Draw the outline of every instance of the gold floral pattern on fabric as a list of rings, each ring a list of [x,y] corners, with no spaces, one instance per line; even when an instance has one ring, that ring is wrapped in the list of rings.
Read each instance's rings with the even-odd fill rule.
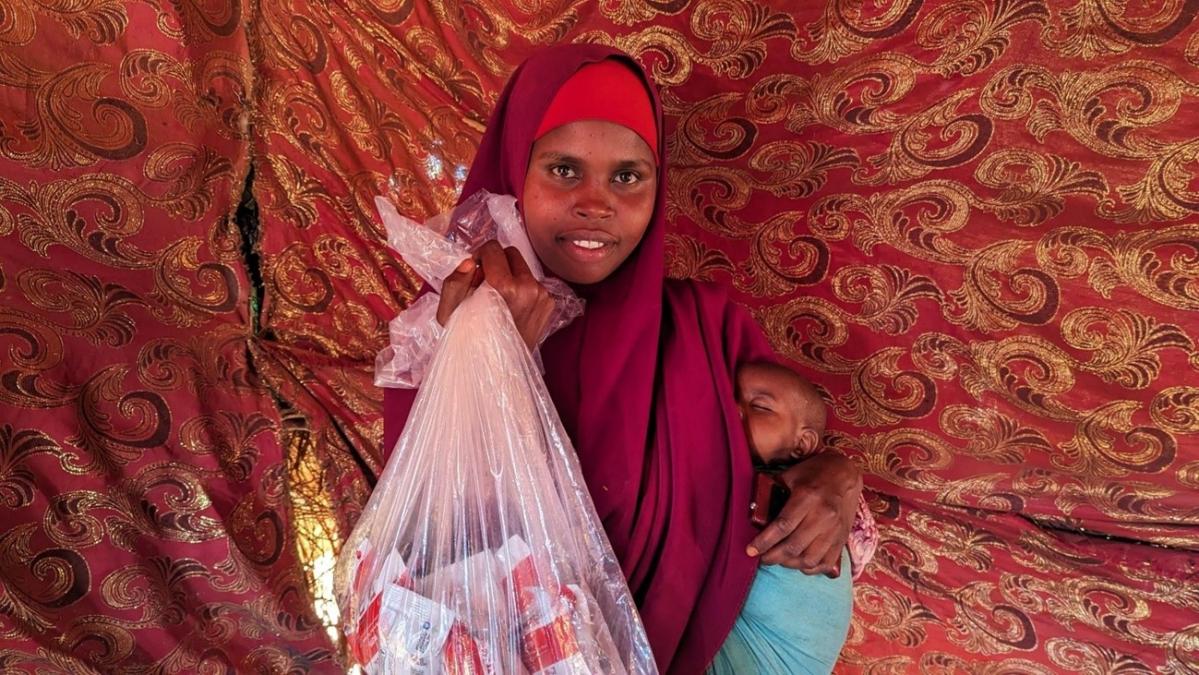
[[[847,672],[974,672],[982,663],[1028,672],[1182,667],[1194,659],[1179,649],[1197,599],[1157,591],[1192,574],[1199,506],[1192,495],[1196,396],[1186,381],[1197,365],[1193,299],[1195,247],[1194,140],[1182,119],[1197,105],[1193,69],[1196,6],[1178,1],[1151,11],[1123,3],[927,2],[850,3],[834,1],[803,9],[751,2],[599,3],[597,16],[582,5],[543,5],[540,26],[569,21],[565,39],[610,43],[636,54],[662,84],[671,161],[669,267],[673,275],[727,282],[752,309],[776,345],[828,391],[835,413],[833,445],[863,459],[884,531],[884,553],[858,590],[859,611],[842,666]],[[448,169],[467,162],[449,135],[376,165],[364,144],[356,155],[413,206],[453,182]],[[491,67],[497,53],[511,67],[530,50],[527,43],[446,39],[444,45],[479,72],[485,101],[506,69]],[[474,131],[478,112],[448,78],[430,92],[428,79],[412,77],[391,109],[419,111],[452,99],[465,102],[458,133]],[[1031,579],[1089,579],[1102,571],[1102,591],[1031,584]],[[513,6],[504,16],[457,28],[527,22],[529,8]],[[332,281],[358,302],[374,302],[372,294]],[[327,121],[368,109],[328,108]],[[320,158],[288,157],[289,168]]]
[[[667,117],[669,274],[729,284],[779,350],[826,392],[832,412],[828,444],[860,461],[884,541],[855,591],[855,617],[839,672],[1189,672],[1199,668],[1199,562],[1199,144],[1191,122],[1199,112],[1199,1],[1132,3],[1113,0],[832,0],[811,4],[746,0],[552,1],[260,0],[253,2],[36,0],[0,10],[0,369],[0,508],[9,524],[0,544],[0,670],[7,672],[340,672],[337,644],[320,623],[333,621],[320,573],[354,523],[382,466],[380,394],[371,379],[388,321],[418,293],[421,284],[387,248],[371,199],[387,193],[413,218],[444,210],[457,196],[492,104],[511,69],[540,45],[562,40],[609,43],[633,53],[658,80]],[[233,216],[251,166],[260,227],[245,240]]]
[[[253,356],[252,286],[234,213],[248,168],[254,79],[242,3],[38,0],[5,4],[0,13],[0,328],[0,508],[6,524],[0,537],[0,671],[7,673],[340,672],[335,646],[316,617],[293,534],[282,411]]]

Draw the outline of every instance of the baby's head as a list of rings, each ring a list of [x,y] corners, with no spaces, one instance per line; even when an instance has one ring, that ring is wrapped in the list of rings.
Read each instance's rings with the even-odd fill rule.
[[[764,362],[745,364],[737,371],[737,400],[741,415],[746,425],[751,452],[756,463],[768,465],[794,462],[813,453],[818,449],[826,425],[826,411],[824,402],[815,387],[803,377],[786,367]]]

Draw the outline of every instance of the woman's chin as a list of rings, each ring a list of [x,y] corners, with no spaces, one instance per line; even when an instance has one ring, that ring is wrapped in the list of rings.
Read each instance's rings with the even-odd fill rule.
[[[566,275],[558,275],[565,281],[571,284],[585,286],[593,285],[602,282],[609,276],[609,272],[597,272],[592,271],[581,273],[577,272]]]
[[[573,285],[593,285],[601,282],[610,276],[613,270],[607,265],[561,265],[553,266],[547,265],[547,270],[552,274],[562,280]]]

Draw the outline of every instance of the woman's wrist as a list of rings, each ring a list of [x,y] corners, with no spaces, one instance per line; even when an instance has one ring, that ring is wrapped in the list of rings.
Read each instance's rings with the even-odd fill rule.
[[[856,504],[863,488],[863,478],[861,469],[847,457],[835,452],[826,452],[814,456],[794,466],[783,474],[783,480],[792,491],[805,486],[814,487],[829,492]]]

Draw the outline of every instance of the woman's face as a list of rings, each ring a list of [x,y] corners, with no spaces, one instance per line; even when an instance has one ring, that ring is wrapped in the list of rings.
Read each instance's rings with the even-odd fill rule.
[[[532,149],[521,201],[527,231],[534,250],[545,267],[560,279],[577,284],[592,284],[606,279],[632,254],[644,235],[653,213],[657,191],[656,158],[644,140],[629,128],[607,121],[583,120],[560,126],[537,140]]]

